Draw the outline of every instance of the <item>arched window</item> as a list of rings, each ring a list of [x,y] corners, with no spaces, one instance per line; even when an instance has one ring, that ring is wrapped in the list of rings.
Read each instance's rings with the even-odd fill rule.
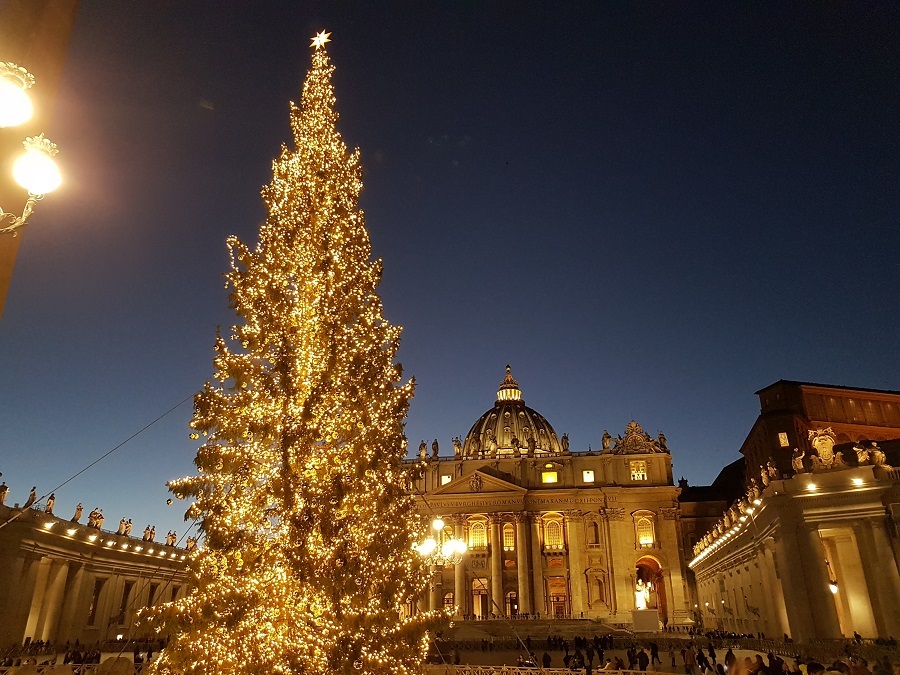
[[[513,525],[507,522],[503,527],[503,548],[507,551],[511,551],[515,549],[515,530]]]
[[[469,532],[469,548],[482,548],[486,547],[487,543],[485,523],[482,521],[474,521],[470,523]]]
[[[444,608],[448,610],[455,610],[454,594],[453,592],[449,592],[444,595],[443,602]]]
[[[588,537],[589,539],[588,544],[592,544],[595,545],[600,544],[600,533],[598,523],[595,521],[590,521],[588,528]]]
[[[559,520],[548,520],[545,525],[545,547],[549,549],[563,549],[563,540],[561,524]]]
[[[639,548],[651,548],[654,544],[654,534],[652,521],[647,517],[640,517],[636,522],[636,529]]]

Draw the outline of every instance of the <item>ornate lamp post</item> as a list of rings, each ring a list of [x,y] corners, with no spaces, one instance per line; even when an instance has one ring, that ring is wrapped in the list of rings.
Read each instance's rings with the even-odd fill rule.
[[[441,591],[443,567],[447,565],[455,565],[461,562],[463,556],[468,549],[464,540],[455,538],[440,517],[436,517],[431,524],[431,533],[421,542],[413,547],[430,567],[432,578],[430,605],[431,610],[439,609],[443,600]],[[453,598],[458,604],[459,598]]]
[[[26,223],[33,211],[35,204],[61,184],[61,175],[53,158],[58,152],[57,145],[41,134],[27,139],[22,143],[26,151],[16,161],[13,168],[13,176],[16,182],[27,191],[27,198],[21,215],[5,211],[0,206],[0,234],[10,233],[15,236]],[[26,70],[15,63],[0,63],[0,126],[15,126],[23,123],[31,117],[33,110],[27,91],[34,83],[34,77]]]

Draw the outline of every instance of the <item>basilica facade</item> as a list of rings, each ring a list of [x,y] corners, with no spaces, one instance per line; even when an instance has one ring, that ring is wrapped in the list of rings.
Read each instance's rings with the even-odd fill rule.
[[[447,525],[444,536],[454,536],[467,542],[468,550],[460,563],[433,569],[428,607],[454,607],[458,618],[477,618],[528,616],[592,618],[615,624],[631,624],[634,610],[645,604],[657,610],[662,625],[690,625],[694,617],[678,516],[678,487],[674,485],[671,458],[664,434],[654,439],[634,420],[615,436],[604,431],[601,451],[572,452],[565,435],[560,437],[545,418],[525,404],[521,390],[507,366],[506,378],[499,387],[494,405],[476,421],[464,439],[454,439],[454,457],[428,456],[424,443],[420,450],[421,475],[414,487],[421,512],[429,517],[439,516]],[[649,599],[634,591],[638,586],[650,588]]]

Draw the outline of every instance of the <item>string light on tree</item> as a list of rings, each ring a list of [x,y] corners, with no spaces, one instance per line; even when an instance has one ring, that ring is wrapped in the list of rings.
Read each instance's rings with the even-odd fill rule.
[[[404,610],[421,595],[427,582],[423,561],[412,545],[425,526],[406,487],[411,477],[404,465],[404,420],[415,385],[402,382],[401,367],[395,361],[401,329],[385,321],[378,292],[382,262],[371,259],[371,246],[358,200],[362,187],[359,151],[349,152],[337,131],[331,62],[324,47],[330,34],[322,31],[312,41],[312,66],[304,85],[301,106],[291,106],[290,119],[295,148],[282,147],[262,196],[269,210],[254,250],[232,236],[228,241],[233,263],[226,281],[238,320],[229,337],[216,335],[213,378],[196,397],[191,433],[204,440],[195,458],[198,474],[169,483],[174,496],[192,500],[185,517],[199,518],[206,542],[190,559],[196,587],[186,598],[148,611],[149,621],[174,637],[150,668],[154,673],[390,673],[408,675],[421,673],[430,631],[447,617],[443,612],[407,614]]]

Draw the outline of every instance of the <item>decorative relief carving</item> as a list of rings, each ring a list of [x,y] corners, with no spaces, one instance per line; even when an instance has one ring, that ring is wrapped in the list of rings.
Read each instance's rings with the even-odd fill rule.
[[[660,433],[659,438],[655,439],[645,432],[639,423],[633,420],[626,426],[625,437],[619,436],[612,440],[612,454],[637,454],[668,453],[666,440],[664,434]]]
[[[624,519],[625,515],[625,508],[607,508],[605,512],[607,517],[611,521],[620,521]]]
[[[664,520],[675,520],[677,516],[678,510],[676,507],[663,507],[659,509]]]
[[[483,486],[483,480],[480,474],[475,473],[470,480],[469,484],[471,491],[477,493],[481,491]]]

